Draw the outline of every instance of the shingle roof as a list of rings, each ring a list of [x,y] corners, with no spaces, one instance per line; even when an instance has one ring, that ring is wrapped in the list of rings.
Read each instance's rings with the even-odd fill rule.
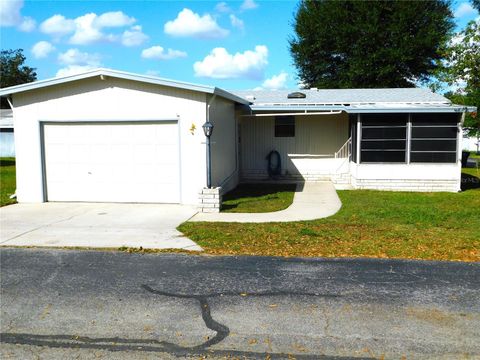
[[[390,112],[476,112],[476,108],[453,104],[446,98],[427,89],[421,88],[388,88],[386,89],[328,89],[288,90],[230,91],[233,93],[250,101],[250,111],[257,111],[344,111],[349,113]],[[297,91],[306,94],[305,98],[288,98],[288,94]]]
[[[438,103],[450,104],[449,100],[442,96],[424,88],[389,88],[387,89],[328,89],[290,90],[262,90],[258,91],[252,90],[230,91],[238,96],[248,99],[255,105],[264,104],[289,104],[293,103],[306,104],[333,104],[356,103]],[[287,95],[293,91],[298,91],[307,95],[302,99],[288,99]]]

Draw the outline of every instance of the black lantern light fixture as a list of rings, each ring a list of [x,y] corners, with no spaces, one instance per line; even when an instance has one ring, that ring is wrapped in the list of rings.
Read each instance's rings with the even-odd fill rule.
[[[203,130],[206,137],[206,141],[207,173],[207,187],[211,189],[211,163],[210,138],[213,132],[214,125],[209,121],[208,121],[202,125]]]
[[[209,122],[204,123],[202,126],[204,133],[207,138],[211,138],[210,137],[212,134],[214,126],[211,122],[207,121]]]

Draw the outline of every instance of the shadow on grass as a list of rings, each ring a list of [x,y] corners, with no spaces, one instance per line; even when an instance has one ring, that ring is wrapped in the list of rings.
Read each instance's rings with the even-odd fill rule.
[[[480,189],[480,178],[471,174],[463,173],[461,175],[461,190],[463,191],[475,189]]]
[[[13,166],[15,165],[15,158],[0,158],[0,167]]]
[[[277,194],[278,192],[289,191],[295,191],[296,187],[296,184],[259,184],[242,184],[233,190],[229,192],[223,196],[223,200],[236,200],[247,197],[249,198],[260,197]]]
[[[287,192],[294,192],[296,188],[296,184],[277,184],[273,183],[263,184],[256,183],[252,184],[242,184],[233,190],[224,195],[223,198],[222,210],[229,210],[238,208],[241,203],[243,205],[251,203],[255,203],[258,201],[273,200],[273,201],[282,199],[281,198],[278,193]]]

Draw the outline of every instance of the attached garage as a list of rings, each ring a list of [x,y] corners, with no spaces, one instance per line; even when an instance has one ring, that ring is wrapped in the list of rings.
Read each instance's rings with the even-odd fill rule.
[[[43,144],[45,196],[47,201],[125,202],[180,203],[180,178],[178,128],[177,121],[149,122],[123,122],[43,123]]]
[[[237,104],[248,105],[247,100],[215,87],[204,86],[105,69],[99,69],[80,74],[28,83],[0,90],[0,96],[8,97],[12,107],[16,136],[17,201],[21,203],[49,202],[113,202],[136,203],[172,203],[199,205],[199,194],[206,185],[206,146],[202,125],[208,121],[215,124],[212,140],[212,186],[234,187],[238,181],[237,142],[235,108]]]

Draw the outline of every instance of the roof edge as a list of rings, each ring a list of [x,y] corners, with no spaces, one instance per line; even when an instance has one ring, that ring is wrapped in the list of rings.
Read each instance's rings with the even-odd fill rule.
[[[242,104],[248,104],[248,101],[227,91],[215,87],[196,84],[138,74],[103,68],[99,68],[81,73],[62,77],[58,77],[22,84],[0,89],[0,96],[7,96],[13,94],[42,88],[84,79],[87,79],[98,76],[104,76],[147,83],[157,85],[174,87],[186,90],[197,91],[212,94],[216,93],[220,96]]]

